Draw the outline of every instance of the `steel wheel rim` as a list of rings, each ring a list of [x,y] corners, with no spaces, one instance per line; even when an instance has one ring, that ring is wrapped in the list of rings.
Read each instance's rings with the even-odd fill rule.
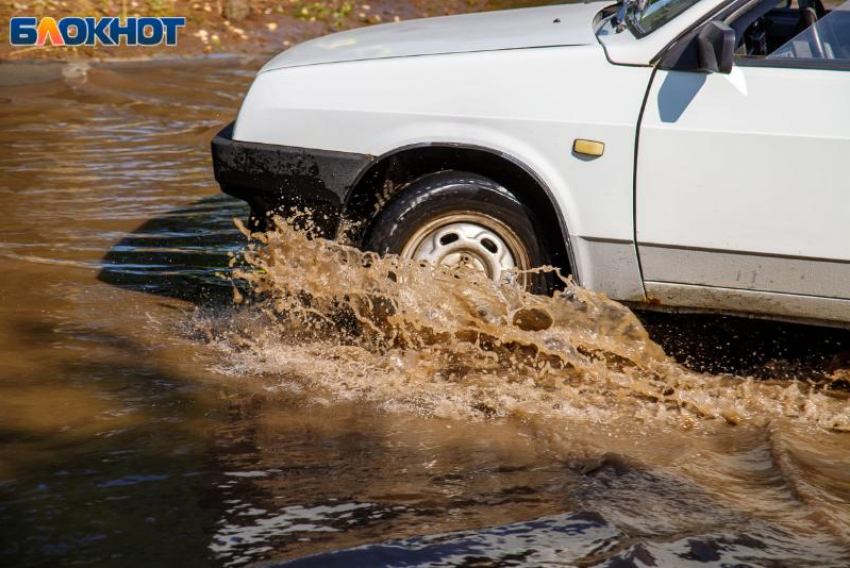
[[[501,283],[515,283],[527,286],[527,272],[531,267],[527,251],[514,231],[497,219],[480,213],[468,212],[447,215],[434,219],[421,227],[409,238],[400,255],[405,258],[451,268],[465,266],[480,271],[491,279]]]

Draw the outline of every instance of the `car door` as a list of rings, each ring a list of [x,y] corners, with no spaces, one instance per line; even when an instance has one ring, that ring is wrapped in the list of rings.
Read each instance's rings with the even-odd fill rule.
[[[636,178],[636,239],[647,295],[658,302],[676,305],[850,322],[850,83],[850,59],[813,60],[786,56],[747,62],[737,60],[730,74],[659,70],[653,76],[640,126]]]

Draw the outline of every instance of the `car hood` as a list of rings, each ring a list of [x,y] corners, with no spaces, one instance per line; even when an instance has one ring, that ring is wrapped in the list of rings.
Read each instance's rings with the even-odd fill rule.
[[[548,6],[413,20],[352,30],[323,37],[300,44],[274,57],[261,71],[311,65],[412,56],[574,45],[584,45],[596,43],[593,27],[594,17],[608,2]]]

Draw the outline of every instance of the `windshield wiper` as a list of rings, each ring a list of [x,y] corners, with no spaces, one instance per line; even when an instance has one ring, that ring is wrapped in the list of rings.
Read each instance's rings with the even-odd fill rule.
[[[647,6],[648,0],[618,0],[619,7],[612,20],[612,24],[617,33],[624,31],[627,27],[627,20],[630,15],[643,12]]]
[[[630,27],[630,26],[642,34],[646,33],[637,22],[635,16],[643,13],[647,8],[650,0],[619,0],[619,8],[612,20],[612,25],[617,33],[621,32]]]
[[[618,0],[618,10],[614,15],[612,19],[612,26],[617,33],[622,32],[625,28],[625,19],[627,11],[627,6],[631,0]]]

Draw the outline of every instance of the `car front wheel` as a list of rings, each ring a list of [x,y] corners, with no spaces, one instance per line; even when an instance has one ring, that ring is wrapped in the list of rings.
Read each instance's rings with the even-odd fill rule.
[[[550,264],[550,259],[537,234],[532,213],[504,187],[480,175],[456,171],[448,171],[421,177],[391,199],[372,222],[365,239],[364,248],[382,254],[392,253],[410,259],[448,267],[468,266],[482,272],[492,279],[504,283],[515,282],[536,293],[549,292],[548,275],[524,272],[534,268]]]

